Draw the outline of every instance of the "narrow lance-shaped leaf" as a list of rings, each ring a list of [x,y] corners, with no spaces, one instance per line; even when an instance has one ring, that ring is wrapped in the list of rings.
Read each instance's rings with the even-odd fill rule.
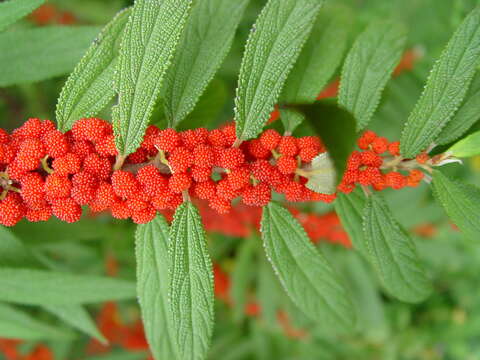
[[[342,70],[338,102],[355,115],[357,122],[357,130],[363,129],[370,121],[380,101],[381,94],[401,56],[405,45],[406,37],[405,29],[395,22],[374,22],[362,33],[358,37],[348,54]]]
[[[444,208],[450,218],[460,229],[468,237],[473,240],[480,240],[480,188],[459,181],[450,179],[439,171],[434,171],[432,186],[435,197]]]
[[[192,10],[171,66],[167,72],[165,80],[165,91],[164,98],[165,110],[170,127],[176,126],[192,111],[200,96],[207,86],[220,66],[231,46],[236,31],[249,0],[230,1],[220,0],[200,0],[193,5]]]
[[[447,124],[443,129],[436,142],[441,145],[451,143],[460,137],[480,119],[480,113],[478,110],[480,107],[480,73],[477,72],[472,81],[462,104],[451,120]]]
[[[423,300],[430,294],[432,287],[430,282],[426,275],[412,240],[405,231],[394,219],[388,207],[380,195],[370,195],[364,209],[364,234],[370,260],[374,267],[385,289],[393,296],[403,301],[410,302],[418,302]]]
[[[52,271],[22,269],[0,268],[0,301],[4,301],[32,305],[77,304],[102,302],[109,300],[115,300],[130,299],[136,297],[135,284],[127,281],[96,276],[84,275],[76,275]]]
[[[114,73],[118,58],[118,50],[119,42],[130,13],[130,9],[126,9],[119,13],[99,34],[67,80],[60,94],[57,105],[56,112],[56,116],[59,129],[63,131],[67,131],[75,121],[83,117],[89,117],[94,116],[106,106],[113,98],[115,93],[113,87],[114,77]]]
[[[480,62],[480,7],[476,7],[467,17],[456,31],[443,52],[439,60],[434,66],[426,84],[425,89],[405,124],[401,139],[401,152],[404,157],[411,158],[434,143],[440,133],[450,120],[461,103],[468,89],[469,85]]]
[[[14,23],[18,20],[30,13],[45,2],[45,0],[10,0],[0,3],[0,31],[2,31],[10,25]]]
[[[173,315],[175,335],[179,351],[179,359],[204,359],[209,348],[213,329],[214,309],[212,264],[207,250],[205,234],[199,213],[192,203],[186,202],[177,208],[171,228],[170,233],[169,252],[171,273],[170,278],[170,291],[171,311]]]
[[[268,206],[264,207],[261,225],[262,238],[267,256],[286,291],[298,307],[311,319],[320,323],[325,329],[336,328],[343,330],[351,329],[354,323],[355,316],[352,305],[348,298],[348,294],[340,280],[327,261],[311,242],[301,226],[285,208],[271,202]]]
[[[120,153],[125,156],[135,151],[140,144],[159,94],[164,76],[170,63],[184,26],[191,4],[191,0],[136,0],[122,39],[115,88],[118,95],[118,104],[113,108],[112,113],[116,144]]]
[[[249,36],[241,66],[240,71],[235,101],[235,115],[237,138],[244,140],[255,138],[261,131],[268,118],[279,96],[285,81],[310,33],[322,4],[324,0],[269,0],[259,16]]]
[[[327,5],[319,14],[308,40],[300,54],[296,63],[288,77],[281,95],[279,102],[289,104],[300,104],[313,103],[332,76],[341,62],[347,44],[349,29],[351,24],[347,8]],[[281,119],[286,131],[291,132],[303,121],[303,116],[295,111],[280,108]]]
[[[446,151],[456,157],[470,157],[475,156],[480,154],[480,130],[474,133],[459,141],[451,147]]]
[[[66,74],[73,69],[98,33],[101,28],[94,26],[77,26],[73,27],[59,26],[51,26],[43,28],[36,28],[0,34],[0,86],[7,86],[38,81]]]
[[[137,285],[137,292],[142,313],[142,317],[147,339],[155,359],[178,359],[172,319],[168,297],[170,278],[170,260],[168,255],[169,227],[163,216],[159,215],[151,223],[137,226],[136,237]]]

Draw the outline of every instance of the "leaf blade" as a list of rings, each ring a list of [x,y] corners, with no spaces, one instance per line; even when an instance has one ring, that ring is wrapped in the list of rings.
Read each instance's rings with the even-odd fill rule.
[[[11,0],[0,3],[0,32],[7,28],[9,26],[30,13],[41,5],[46,1],[44,0]]]
[[[463,157],[470,157],[475,156],[480,154],[480,131],[476,131],[478,132],[473,133],[461,140],[456,143],[447,150],[447,152],[452,154],[453,156],[462,158]]]

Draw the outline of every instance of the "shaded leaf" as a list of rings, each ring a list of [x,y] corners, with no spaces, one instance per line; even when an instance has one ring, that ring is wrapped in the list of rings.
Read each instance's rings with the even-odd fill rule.
[[[100,33],[94,41],[67,80],[60,94],[57,105],[56,112],[56,116],[59,129],[63,131],[69,130],[74,122],[79,119],[85,117],[92,117],[98,114],[113,98],[115,93],[113,88],[114,74],[118,59],[118,50],[119,42],[130,13],[130,9],[126,9],[118,14]]]
[[[237,137],[242,140],[254,138],[259,134],[270,115],[279,96],[285,81],[310,33],[323,1],[319,0],[269,0],[259,16],[249,36],[241,66],[235,102],[235,116]]]
[[[426,84],[424,91],[405,124],[401,139],[401,152],[404,157],[411,158],[434,143],[441,131],[449,122],[465,96],[476,69],[480,62],[480,7],[476,7],[467,17],[456,31],[440,57],[439,61],[435,63]]]
[[[392,295],[400,300],[408,302],[418,302],[423,300],[430,294],[432,287],[426,275],[412,240],[405,231],[394,219],[388,207],[381,196],[376,194],[369,197],[364,208],[364,234],[370,261],[373,265],[385,289]]]
[[[137,284],[137,291],[146,335],[150,348],[156,359],[177,359],[177,350],[175,346],[174,330],[168,297],[170,279],[169,275],[170,267],[168,254],[169,232],[169,227],[163,216],[159,215],[148,224],[138,226],[136,233]]]
[[[267,256],[286,291],[298,307],[313,320],[319,322],[325,329],[334,328],[345,330],[352,328],[355,316],[352,305],[349,300],[347,292],[328,262],[310,241],[304,230],[288,211],[275,203],[271,203],[264,208],[261,224],[262,237]]]
[[[77,26],[73,27],[59,26],[51,26],[42,28],[36,28],[0,34],[0,86],[4,86],[39,81],[66,74],[72,70],[97,34],[101,28],[93,26]]]
[[[34,258],[32,253],[23,244],[12,232],[4,227],[0,227],[0,267],[12,267],[31,266],[33,267],[38,266],[38,261]]]
[[[169,254],[171,263],[170,284],[170,291],[171,311],[173,315],[175,336],[180,354],[179,359],[204,359],[209,348],[213,329],[214,319],[213,278],[211,261],[206,246],[206,239],[200,216],[197,209],[189,201],[179,206],[176,211],[170,232]]]
[[[14,23],[18,20],[30,13],[45,2],[45,0],[11,0],[0,3],[0,32],[6,28],[10,25]]]
[[[451,219],[460,229],[468,237],[473,240],[480,240],[480,188],[467,184],[458,180],[453,180],[438,171],[434,171],[432,184],[435,197],[443,207]]]
[[[183,35],[180,41],[171,66],[167,72],[165,79],[165,92],[164,96],[165,112],[167,116],[169,127],[175,127],[194,109],[195,105],[225,58],[231,46],[236,31],[249,0],[228,1],[220,0],[199,0],[194,4]]]
[[[135,151],[142,141],[145,131],[159,94],[164,76],[170,63],[186,21],[191,4],[191,0],[136,0],[122,40],[116,79],[115,90],[118,94],[118,104],[112,109],[112,114],[117,148],[122,155],[127,155]]]

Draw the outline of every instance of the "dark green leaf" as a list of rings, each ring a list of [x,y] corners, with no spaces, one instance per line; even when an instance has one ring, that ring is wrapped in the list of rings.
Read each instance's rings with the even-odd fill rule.
[[[136,237],[137,281],[137,291],[146,335],[150,348],[156,359],[174,359],[178,357],[174,333],[174,328],[168,299],[170,266],[168,254],[169,232],[169,226],[163,217],[159,215],[151,223],[137,226]]]
[[[460,229],[468,237],[473,240],[480,240],[480,189],[476,187],[457,180],[450,179],[437,170],[434,173],[432,182],[434,194],[436,198],[444,208],[448,215],[452,220]]]
[[[298,307],[309,317],[320,324],[326,329],[335,328],[347,330],[353,327],[355,316],[354,311],[345,288],[338,277],[322,254],[312,244],[301,225],[297,222],[287,210],[274,203],[270,203],[268,206],[264,207],[261,225],[262,238],[267,256],[286,291]]]
[[[285,81],[310,33],[322,4],[324,0],[269,0],[257,20],[248,39],[240,71],[235,104],[235,116],[237,137],[242,140],[254,138],[261,132],[279,96]]]
[[[29,250],[23,244],[20,240],[11,233],[11,231],[3,227],[0,227],[0,267],[24,267],[29,266],[33,267],[38,266],[38,262],[33,256]]]
[[[167,116],[169,127],[176,127],[194,108],[199,98],[220,66],[231,46],[236,31],[249,0],[228,1],[220,0],[200,0],[194,4],[183,35],[179,43],[179,48],[174,57],[172,65],[167,72],[165,80],[165,112]]]
[[[45,0],[11,0],[0,3],[0,31],[4,30],[7,27],[28,14],[44,3]]]
[[[58,26],[43,27],[0,34],[0,86],[8,86],[16,84],[39,81],[66,74],[72,70],[97,34],[101,28],[93,26],[78,26],[74,27]]]
[[[462,102],[468,90],[469,85],[480,62],[480,7],[476,7],[467,17],[456,31],[443,52],[438,62],[436,62],[428,79],[424,91],[409,117],[403,131],[401,139],[401,152],[404,157],[411,158],[434,143],[440,133],[450,120]]]
[[[170,63],[186,21],[191,4],[191,0],[136,0],[122,40],[116,79],[115,89],[118,94],[118,104],[113,109],[112,114],[117,148],[122,155],[127,155],[135,151],[142,141],[145,131],[159,94],[164,76]]]
[[[170,232],[169,253],[171,267],[170,290],[171,311],[173,315],[175,334],[180,354],[179,359],[204,359],[210,345],[214,322],[213,274],[211,261],[207,250],[205,234],[199,213],[192,203],[186,202],[179,206],[176,211]]]
[[[118,48],[120,39],[130,14],[130,8],[121,12],[103,29],[87,51],[66,82],[59,97],[56,110],[56,116],[59,129],[63,131],[69,130],[72,124],[77,120],[84,117],[91,117],[97,115],[113,98],[115,93],[113,87],[115,66],[117,65]]]
[[[370,195],[364,209],[364,234],[370,260],[374,267],[385,289],[393,296],[403,301],[410,302],[418,302],[424,300],[431,292],[432,286],[424,271],[422,263],[417,254],[414,243],[405,231],[394,219],[388,207],[380,195]]]
[[[342,71],[338,102],[353,114],[357,121],[357,129],[361,130],[369,123],[379,103],[382,92],[401,56],[405,45],[406,37],[405,29],[397,23],[383,21],[373,23],[357,38],[345,61]]]

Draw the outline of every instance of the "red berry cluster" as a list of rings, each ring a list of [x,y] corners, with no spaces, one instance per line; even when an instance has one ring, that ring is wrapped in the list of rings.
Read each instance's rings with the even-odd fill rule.
[[[409,159],[403,159],[400,155],[399,142],[390,142],[384,137],[379,137],[375,132],[368,130],[362,134],[357,143],[359,148],[363,151],[354,151],[350,156],[347,163],[347,168],[340,184],[337,189],[344,193],[349,193],[354,190],[356,183],[365,186],[372,186],[375,190],[380,191],[386,188],[400,189],[407,186],[412,187],[417,187],[424,177],[424,173],[417,168],[427,161],[430,158],[425,153],[413,160]]]
[[[154,126],[149,126],[140,148],[117,166],[119,158],[115,145],[112,125],[98,118],[81,119],[74,124],[71,130],[65,133],[60,132],[51,121],[32,118],[11,134],[0,129],[0,223],[11,227],[24,217],[30,221],[46,221],[53,215],[66,222],[79,221],[84,204],[94,213],[109,210],[113,217],[121,219],[131,218],[135,223],[146,223],[153,219],[157,211],[176,208],[187,196],[194,196],[209,202],[210,207],[221,213],[228,213],[234,199],[241,198],[244,204],[252,206],[264,206],[271,200],[271,189],[283,194],[290,201],[305,201],[309,200],[332,201],[336,196],[315,193],[304,186],[307,180],[296,173],[296,169],[308,163],[324,149],[318,138],[309,136],[300,138],[284,136],[273,130],[266,130],[260,138],[244,142],[238,147],[234,124],[210,131],[204,128],[179,132],[172,129],[160,130]]]

